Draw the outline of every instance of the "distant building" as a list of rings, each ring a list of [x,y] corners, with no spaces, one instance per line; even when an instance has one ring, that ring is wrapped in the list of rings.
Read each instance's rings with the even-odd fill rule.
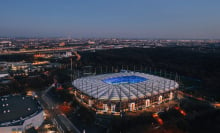
[[[12,42],[10,41],[1,41],[0,43],[0,47],[11,47],[12,46]]]
[[[65,42],[61,42],[60,44],[59,42],[59,46],[65,46]]]
[[[17,62],[11,62],[13,63],[8,63],[9,68],[10,72],[11,75],[14,76],[28,76],[28,72],[30,71],[32,64],[31,63]]]
[[[9,75],[8,73],[7,73],[0,73],[0,79],[2,79],[10,76]]]
[[[29,63],[14,63],[12,64],[11,65],[11,70],[15,71],[18,70],[24,70],[29,68],[31,64]]]
[[[89,39],[88,44],[95,44],[95,42],[94,41],[90,41]]]

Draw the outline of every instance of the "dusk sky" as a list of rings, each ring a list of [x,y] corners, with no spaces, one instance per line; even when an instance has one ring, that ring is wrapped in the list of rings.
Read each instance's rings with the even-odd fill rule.
[[[208,39],[220,39],[220,0],[0,0],[0,36],[17,37],[54,37],[58,36],[69,37],[67,36],[76,37],[96,37],[141,38],[157,38],[180,39],[201,39],[199,38]]]

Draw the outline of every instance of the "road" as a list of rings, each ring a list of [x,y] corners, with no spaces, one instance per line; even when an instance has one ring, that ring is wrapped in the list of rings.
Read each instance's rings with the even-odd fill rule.
[[[60,48],[56,48],[42,49],[38,49],[28,50],[18,51],[14,51],[0,52],[0,55],[14,54],[29,53],[44,52],[59,51],[63,51],[75,49],[79,48],[79,46],[73,46],[75,47],[70,47]]]
[[[220,102],[215,101],[217,102],[213,102],[209,101],[202,97],[197,97],[191,94],[186,93],[181,91],[178,91],[179,94],[192,98],[197,100],[200,101],[206,102],[213,106],[213,107],[218,108],[220,109]]]
[[[80,133],[80,132],[71,121],[67,118],[65,114],[64,114],[56,108],[57,106],[57,105],[51,98],[46,95],[47,93],[52,87],[50,87],[44,91],[40,92],[37,93],[39,97],[39,101],[40,101],[44,109],[48,110],[50,114],[50,118],[57,127],[57,129],[60,131],[58,132],[65,133]]]

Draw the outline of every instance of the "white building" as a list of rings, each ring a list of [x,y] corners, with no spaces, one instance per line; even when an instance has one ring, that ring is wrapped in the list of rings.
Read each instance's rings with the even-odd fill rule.
[[[135,111],[140,109],[144,109],[156,104],[156,106],[166,101],[172,100],[175,96],[175,90],[180,86],[176,81],[161,77],[144,73],[135,72],[129,71],[130,72],[125,72],[105,74],[89,76],[76,79],[72,83],[75,89],[74,93],[78,100],[85,103],[90,107],[94,107],[95,111],[108,112],[119,112],[123,110],[131,111]],[[93,100],[93,103],[91,104],[90,100]]]
[[[30,128],[33,127],[36,129],[40,127],[40,126],[43,122],[44,121],[43,110],[39,103],[35,98],[31,96],[15,95],[6,95],[8,96],[4,96],[0,97],[0,132],[3,133],[21,133]]]

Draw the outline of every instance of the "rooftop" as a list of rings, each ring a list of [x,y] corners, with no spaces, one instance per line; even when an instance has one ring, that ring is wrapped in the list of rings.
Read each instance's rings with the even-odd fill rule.
[[[152,97],[152,96],[171,91],[179,87],[179,84],[173,80],[157,76],[144,73],[134,72],[121,72],[119,73],[113,73],[90,76],[79,78],[75,80],[72,82],[73,86],[85,94],[94,98],[98,98],[100,100],[109,100],[114,101],[125,100],[141,98],[146,97]]]
[[[35,98],[31,96],[21,95],[6,95],[8,96],[4,96],[0,97],[0,128],[1,126],[18,125],[23,124],[24,121],[29,118],[39,113],[42,109],[40,105]]]

